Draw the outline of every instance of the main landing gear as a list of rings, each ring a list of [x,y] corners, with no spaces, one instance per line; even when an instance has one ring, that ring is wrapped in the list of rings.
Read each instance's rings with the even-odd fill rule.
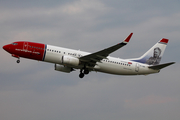
[[[84,70],[84,68],[80,70],[80,72],[79,77],[82,78],[83,78],[85,74],[89,74],[89,70],[86,68]]]

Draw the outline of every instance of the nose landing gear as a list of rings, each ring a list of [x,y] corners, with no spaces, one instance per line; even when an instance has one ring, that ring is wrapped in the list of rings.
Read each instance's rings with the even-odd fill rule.
[[[18,55],[12,54],[12,57],[18,58],[19,59],[15,62],[20,63],[20,57]]]
[[[15,62],[20,63],[20,59],[19,59]]]

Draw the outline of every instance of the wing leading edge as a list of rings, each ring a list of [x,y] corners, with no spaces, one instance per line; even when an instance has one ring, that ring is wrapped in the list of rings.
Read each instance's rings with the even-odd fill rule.
[[[93,63],[96,64],[94,63],[99,62],[103,59],[107,59],[107,56],[110,56],[108,55],[115,51],[124,46],[129,42],[131,37],[133,34],[132,32],[124,41],[120,43],[105,49],[91,54],[87,55],[84,56],[79,58],[80,60],[80,61],[88,63]]]

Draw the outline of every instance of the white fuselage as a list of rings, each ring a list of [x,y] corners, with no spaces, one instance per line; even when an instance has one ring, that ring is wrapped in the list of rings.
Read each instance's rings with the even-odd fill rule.
[[[139,75],[143,74],[144,75],[153,73],[157,73],[160,71],[158,70],[149,69],[148,67],[149,65],[136,62],[124,59],[116,58],[108,56],[107,59],[104,59],[99,62],[97,62],[95,66],[93,68],[91,67],[88,68],[92,71],[96,71],[113,74],[120,75]],[[47,45],[44,61],[47,62],[63,65],[61,60],[64,55],[71,56],[77,58],[90,54],[91,53],[80,51],[81,50],[76,50],[59,47],[54,46],[50,45]],[[80,69],[84,66],[81,65],[77,65],[79,66],[72,66],[73,68]]]

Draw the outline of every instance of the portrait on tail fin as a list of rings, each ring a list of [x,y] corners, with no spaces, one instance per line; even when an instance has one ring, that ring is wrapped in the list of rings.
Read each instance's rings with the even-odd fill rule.
[[[153,56],[146,60],[146,63],[150,65],[156,65],[160,63],[161,59],[160,54],[161,56],[161,49],[159,47],[155,47],[157,48],[154,48],[154,51]]]

